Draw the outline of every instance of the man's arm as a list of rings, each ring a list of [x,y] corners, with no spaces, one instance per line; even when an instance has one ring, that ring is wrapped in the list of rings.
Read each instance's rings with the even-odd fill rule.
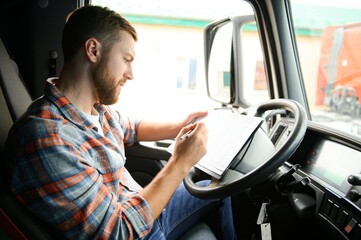
[[[177,137],[174,151],[166,166],[161,170],[149,185],[139,192],[139,193],[149,204],[153,214],[154,219],[158,217],[183,179],[187,174],[193,165],[197,163],[206,153],[207,133],[207,129],[203,123],[199,123],[197,124],[192,124],[183,128],[180,132]],[[189,137],[183,140],[180,140],[180,136],[187,132],[192,129],[193,129]]]
[[[180,121],[176,122],[165,122],[153,121],[145,119],[140,122],[138,127],[137,134],[137,141],[155,141],[159,140],[170,139],[176,137],[180,130],[185,126],[192,122],[193,119],[203,117],[207,115],[207,111],[201,111],[199,112],[195,112],[189,115],[184,119]]]

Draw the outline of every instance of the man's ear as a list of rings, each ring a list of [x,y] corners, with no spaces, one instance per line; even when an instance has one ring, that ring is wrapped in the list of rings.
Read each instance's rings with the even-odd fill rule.
[[[85,53],[87,57],[89,60],[90,61],[94,63],[97,62],[100,57],[100,53],[101,43],[94,38],[89,38],[85,43]]]

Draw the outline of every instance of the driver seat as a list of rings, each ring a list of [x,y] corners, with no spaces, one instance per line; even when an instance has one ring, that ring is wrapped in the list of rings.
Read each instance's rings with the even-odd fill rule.
[[[46,240],[53,239],[57,240],[62,238],[52,226],[47,225],[33,215],[22,205],[18,202],[11,192],[6,183],[6,175],[7,177],[6,167],[2,166],[0,176],[0,239],[11,239],[24,240],[29,239]],[[0,116],[0,146],[2,151],[9,130],[14,121],[16,121],[32,102],[32,99],[28,91],[19,74],[16,63],[11,59],[1,38],[0,39]],[[207,224],[203,223],[199,223],[183,236],[180,240],[212,240],[217,239]],[[0,164],[5,165],[1,155]]]

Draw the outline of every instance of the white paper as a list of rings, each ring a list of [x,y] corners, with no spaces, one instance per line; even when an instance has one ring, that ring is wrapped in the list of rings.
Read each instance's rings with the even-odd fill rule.
[[[195,166],[213,176],[213,177],[220,178],[224,171],[228,168],[232,161],[250,137],[258,127],[262,121],[262,118],[245,116],[240,114],[226,111],[215,110],[210,112],[207,117],[201,120],[206,124],[208,131],[207,153]]]
[[[224,172],[230,165],[232,161],[258,127],[262,121],[262,118],[256,117],[252,117],[243,115],[229,111],[219,110],[214,110],[209,112],[207,116],[199,121],[205,123],[208,131],[207,154],[194,166],[218,179],[221,177]],[[172,154],[174,146],[174,142],[167,150]]]

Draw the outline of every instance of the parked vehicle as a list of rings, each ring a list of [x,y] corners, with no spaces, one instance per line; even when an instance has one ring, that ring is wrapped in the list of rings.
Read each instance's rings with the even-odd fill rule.
[[[63,62],[60,39],[66,16],[74,9],[85,4],[95,4],[109,7],[123,14],[137,28],[139,39],[134,69],[135,80],[127,85],[119,104],[112,106],[133,115],[135,110],[155,113],[160,117],[168,117],[203,107],[263,118],[262,124],[238,154],[221,179],[214,178],[194,167],[183,181],[189,192],[199,198],[217,198],[232,196],[234,223],[239,239],[310,239],[361,240],[361,158],[360,87],[361,57],[360,39],[361,5],[358,0],[329,1],[267,0],[235,0],[211,1],[207,0],[157,1],[144,0],[100,1],[2,0],[0,4],[0,113],[1,146],[11,125],[24,112],[31,101],[42,95],[45,80],[49,77],[58,76]],[[37,218],[16,200],[6,185],[6,164],[1,157],[0,239],[62,239],[60,234]],[[141,142],[126,148],[127,168],[140,185],[146,186],[166,163],[171,154],[167,150],[173,139],[156,142]],[[212,184],[201,188],[195,183],[200,179],[210,179]],[[336,42],[335,35],[343,36],[344,42]],[[215,218],[204,222],[210,226]],[[211,229],[214,234],[218,229]]]
[[[342,115],[346,114],[360,119],[360,105],[361,89],[359,83],[361,79],[360,61],[361,57],[361,50],[358,45],[359,45],[361,30],[361,22],[340,26],[331,26],[324,29],[322,40],[321,53],[318,76],[318,83],[317,104],[324,105],[331,108],[331,111],[338,113]]]

